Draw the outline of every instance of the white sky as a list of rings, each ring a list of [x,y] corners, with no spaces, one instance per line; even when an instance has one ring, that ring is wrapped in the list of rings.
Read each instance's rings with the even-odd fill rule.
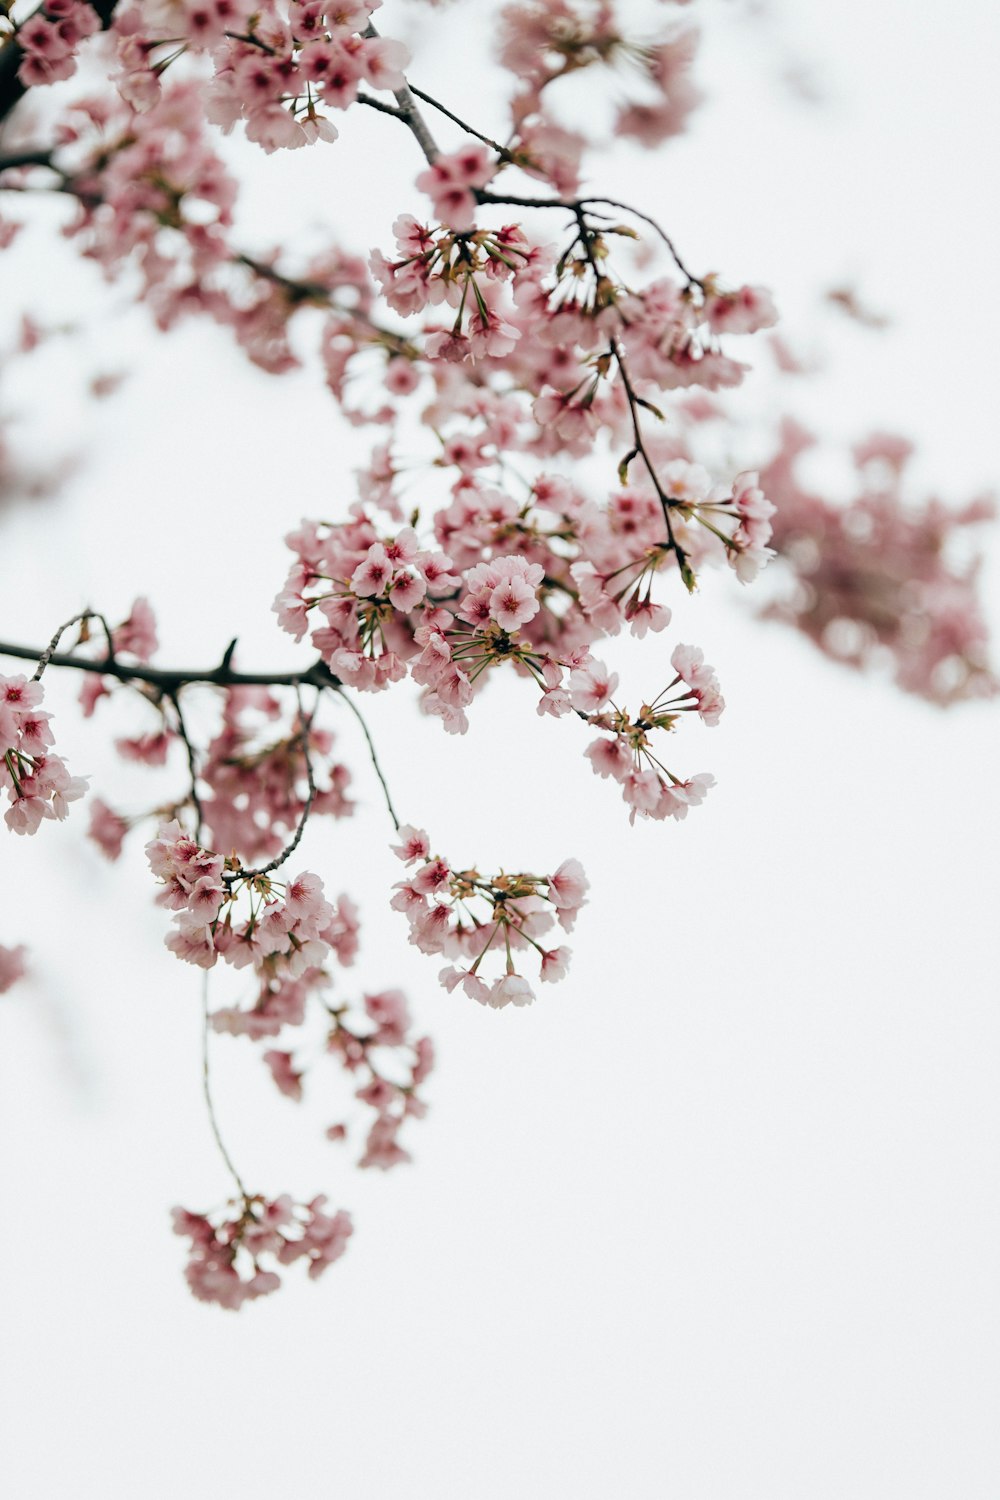
[[[490,689],[461,743],[381,697],[368,704],[399,809],[456,858],[534,867],[577,854],[593,880],[569,978],[526,1011],[494,1013],[444,993],[386,905],[388,827],[349,720],[339,726],[363,805],[353,822],[308,831],[302,862],[361,898],[367,943],[344,991],[402,983],[440,1050],[428,1118],[409,1129],[416,1164],[375,1180],[319,1139],[344,1094],[297,1109],[276,1094],[247,1045],[220,1040],[214,1051],[220,1116],[243,1173],[265,1192],[328,1193],[356,1217],[352,1248],[316,1287],[291,1271],[280,1294],[233,1316],[190,1300],[166,1209],[208,1207],[229,1191],[200,1103],[198,978],[168,955],[139,850],[112,869],[81,838],[85,814],[2,848],[2,941],[32,944],[35,976],[0,1005],[0,1148],[5,1200],[1,1488],[17,1500],[401,1495],[411,1500],[940,1500],[995,1500],[998,1490],[998,1233],[996,708],[980,704],[945,715],[836,669],[786,632],[755,625],[721,576],[676,608],[672,639],[698,641],[719,671],[730,708],[718,730],[680,735],[676,757],[720,784],[684,825],[630,829],[618,799],[590,773],[574,729],[537,721],[511,683]],[[830,5],[801,0],[772,40],[718,3],[701,75],[713,99],[689,137],[659,155],[616,160],[613,189],[664,216],[692,263],[773,285],[790,324],[810,330],[816,290],[849,276],[899,323],[888,336],[825,323],[820,343],[838,362],[800,404],[835,435],[894,425],[918,438],[925,484],[958,501],[995,479],[996,195],[987,143],[997,138],[995,10],[980,0],[926,13],[898,0]],[[0,538],[0,633],[37,641],[87,601],[118,615],[146,591],[162,619],[163,662],[211,662],[238,632],[247,662],[302,659],[271,631],[267,609],[286,568],[279,537],[302,513],[327,514],[346,501],[358,446],[306,376],[267,380],[204,327],[156,341],[129,319],[88,333],[86,359],[134,370],[116,401],[75,410],[72,356],[48,366],[65,384],[14,392],[52,430],[85,446],[86,461],[57,505],[7,515]],[[418,163],[392,122],[349,115],[336,148],[252,163],[249,232],[294,241],[300,226],[325,220],[359,248],[384,244]],[[502,121],[462,54],[480,41],[469,3],[435,22],[450,34],[418,78],[489,129]],[[112,803],[144,795],[102,750],[107,724],[81,725],[53,672],[59,747]],[[94,287],[36,241],[18,261],[28,305],[57,318]],[[813,68],[829,94],[821,111],[793,105],[774,81],[787,50]],[[613,648],[636,692],[650,685],[656,647]]]

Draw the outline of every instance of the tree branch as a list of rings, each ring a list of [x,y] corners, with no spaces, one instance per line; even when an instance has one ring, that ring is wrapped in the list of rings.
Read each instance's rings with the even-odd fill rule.
[[[189,734],[180,703],[180,694],[178,690],[168,695],[176,716],[178,734],[185,748],[188,764],[191,786],[191,799],[196,815],[195,841],[201,844],[204,817],[203,808],[197,788],[198,771],[195,748]]]
[[[494,150],[502,160],[519,166],[516,156],[507,148],[469,124],[438,100],[411,83],[409,87],[411,93],[445,116],[467,133],[471,135]]]
[[[259,672],[247,673],[234,671],[225,660],[213,669],[160,669],[138,664],[126,664],[117,659],[95,659],[0,641],[0,655],[38,662],[45,656],[45,665],[72,669],[109,676],[125,683],[142,682],[158,688],[165,696],[171,697],[181,688],[190,684],[199,683],[220,687],[251,686],[294,687],[303,685],[341,690],[342,684],[321,658],[303,670],[292,673]]]
[[[418,106],[408,82],[404,79],[402,87],[394,91],[394,97],[399,108],[399,117],[414,135],[428,163],[432,165],[440,155],[440,151]],[[381,35],[370,22],[363,36],[374,38]]]

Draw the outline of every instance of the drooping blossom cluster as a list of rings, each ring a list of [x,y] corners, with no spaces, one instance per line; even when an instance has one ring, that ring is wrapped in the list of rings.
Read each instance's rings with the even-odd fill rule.
[[[405,824],[398,831],[400,842],[393,850],[406,866],[418,867],[397,884],[390,905],[407,917],[411,941],[422,951],[460,961],[460,967],[450,964],[439,973],[440,982],[451,992],[460,984],[466,995],[494,1008],[529,1005],[535,996],[514,955],[521,954],[539,966],[539,978],[548,982],[565,976],[571,952],[564,946],[548,947],[539,940],[557,923],[566,931],[572,930],[578,912],[585,903],[589,884],[577,859],[565,860],[553,874],[545,876],[502,872],[486,880],[475,868],[455,870],[440,856],[432,855],[426,832]],[[479,970],[501,964],[502,973],[488,984]]]
[[[370,267],[390,308],[405,317],[446,304],[456,310],[452,325],[441,325],[432,314],[419,347],[432,364],[502,362],[503,388],[530,397],[530,410],[514,408],[533,428],[514,444],[549,454],[562,445],[576,457],[589,450],[603,431],[617,442],[625,432],[630,410],[619,355],[628,359],[629,377],[646,405],[648,394],[698,385],[713,391],[740,383],[748,367],[725,355],[718,341],[721,335],[748,335],[773,326],[777,315],[769,294],[762,287],[723,288],[717,278],[678,280],[664,276],[644,288],[634,288],[611,263],[613,235],[634,237],[634,231],[596,224],[584,210],[563,244],[534,243],[519,223],[476,229],[471,219],[459,233],[445,215],[437,228],[403,214],[394,224],[395,256],[372,251]],[[446,399],[456,399],[456,379],[441,376]],[[502,205],[502,189],[492,196]]]
[[[54,737],[50,726],[51,714],[40,707],[45,691],[40,683],[20,675],[12,677],[0,676],[0,788],[5,791],[9,805],[3,819],[10,830],[19,834],[34,834],[44,819],[62,820],[67,816],[70,804],[85,794],[88,778],[72,776],[63,758],[53,751]]]
[[[663,752],[654,753],[650,736],[656,731],[671,732],[682,712],[695,712],[706,725],[716,725],[725,706],[714,670],[705,663],[701,649],[681,644],[675,648],[670,661],[677,673],[652,703],[643,703],[634,718],[612,701],[619,677],[594,659],[570,675],[570,699],[573,709],[595,727],[605,732],[584,751],[598,776],[612,779],[621,786],[623,799],[630,809],[630,823],[639,815],[656,820],[685,818],[689,807],[701,805],[715,778],[706,772],[684,779],[671,772],[660,759]]]
[[[446,552],[421,547],[414,528],[379,533],[360,506],[352,520],[335,526],[307,523],[286,538],[297,559],[274,606],[281,624],[300,640],[314,615],[321,617],[310,638],[329,669],[355,688],[381,690],[408,675],[423,689],[422,706],[454,733],[468,728],[467,710],[492,669],[509,667],[534,686],[538,712],[556,717],[584,713],[568,685],[594,663],[589,644],[628,625],[637,637],[664,630],[671,611],[651,597],[654,578],[672,562],[672,548],[662,540],[663,508],[627,490],[613,495],[604,511],[582,499],[565,481],[542,476],[523,506],[497,490],[462,483],[451,506],[436,513],[435,531]],[[705,470],[679,459],[666,464],[664,478],[677,532],[688,547],[687,532],[726,537],[749,570],[765,558],[770,508],[751,474],[739,475],[731,494],[711,486]]]
[[[343,1254],[354,1227],[346,1211],[327,1212],[325,1194],[298,1205],[286,1194],[272,1200],[259,1196],[248,1196],[220,1211],[200,1215],[179,1207],[173,1210],[173,1232],[190,1240],[189,1260],[184,1272],[189,1288],[198,1300],[217,1304],[229,1310],[238,1310],[244,1303],[275,1292],[282,1283],[275,1266],[284,1267],[304,1258],[309,1278],[315,1280]]]

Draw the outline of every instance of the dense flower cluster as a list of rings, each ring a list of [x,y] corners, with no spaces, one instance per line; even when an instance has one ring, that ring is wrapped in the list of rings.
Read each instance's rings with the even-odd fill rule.
[[[160,827],[157,837],[145,847],[151,869],[162,885],[156,901],[176,913],[173,930],[166,940],[167,946],[182,960],[206,969],[214,966],[219,958],[239,969],[249,966],[268,989],[275,1009],[297,1011],[301,999],[293,983],[322,964],[331,946],[343,940],[335,909],[324,897],[322,880],[307,871],[284,883],[266,874],[247,874],[233,855],[227,859],[202,847],[175,820]],[[246,896],[246,915],[238,915],[240,899]]]
[[[455,503],[435,516],[436,537],[448,552],[422,548],[412,527],[380,535],[361,510],[350,522],[324,526],[307,522],[286,538],[297,559],[274,606],[282,626],[300,640],[316,614],[324,621],[313,628],[310,639],[332,671],[353,687],[381,690],[408,675],[423,689],[422,706],[454,733],[468,728],[467,710],[491,668],[507,665],[536,686],[538,712],[554,716],[596,714],[602,705],[593,695],[604,668],[589,652],[590,643],[627,625],[636,636],[662,631],[670,621],[670,609],[652,600],[653,579],[673,559],[671,546],[662,541],[663,509],[627,490],[613,496],[603,511],[579,497],[565,481],[542,475],[525,505],[471,483],[457,485]],[[693,552],[700,529],[727,540],[746,577],[767,558],[771,509],[751,473],[738,476],[731,494],[712,487],[703,468],[675,459],[663,471],[677,538]],[[705,723],[716,723],[722,707],[714,677],[692,667],[694,648],[678,647],[674,667],[688,685],[687,701],[673,702],[658,727],[673,728],[682,710],[696,706]]]
[[[399,829],[400,842],[393,850],[406,866],[419,867],[396,885],[391,907],[404,914],[410,926],[410,940],[422,951],[464,961],[462,968],[450,965],[440,972],[441,983],[451,992],[460,984],[467,995],[492,1008],[530,1004],[535,997],[529,983],[519,972],[513,954],[535,950],[541,980],[550,982],[565,976],[571,951],[562,946],[550,948],[538,941],[557,922],[566,931],[572,930],[577,914],[585,903],[589,884],[577,859],[565,860],[551,876],[500,873],[485,880],[476,869],[453,870],[443,858],[431,855],[428,834],[407,824]],[[488,985],[479,970],[487,959],[501,962],[504,972]]]
[[[70,78],[76,71],[78,51],[83,41],[100,30],[100,21],[93,7],[84,0],[45,0],[44,4],[17,28],[17,39],[23,55],[19,70],[20,81],[29,86],[47,85]]]
[[[202,1215],[178,1207],[173,1210],[173,1231],[191,1241],[185,1277],[195,1298],[235,1311],[247,1302],[269,1294],[280,1288],[281,1280],[274,1266],[286,1266],[305,1258],[310,1279],[316,1279],[343,1254],[354,1227],[348,1214],[341,1210],[331,1214],[326,1211],[326,1197],[321,1194],[306,1204],[296,1204],[287,1193],[271,1201],[259,1196],[247,1197],[223,1211]]]
[[[7,827],[17,834],[35,833],[44,819],[65,819],[71,803],[84,795],[88,778],[71,776],[65,761],[51,750],[55,740],[50,727],[51,714],[41,708],[44,690],[40,682],[17,676],[0,678],[0,789],[6,791],[9,806],[4,816]]]

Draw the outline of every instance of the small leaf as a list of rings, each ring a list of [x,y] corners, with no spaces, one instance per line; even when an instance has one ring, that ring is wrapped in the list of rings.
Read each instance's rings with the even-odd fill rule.
[[[620,462],[617,470],[619,482],[624,486],[628,484],[628,470],[631,463],[638,454],[638,448],[633,448]]]

